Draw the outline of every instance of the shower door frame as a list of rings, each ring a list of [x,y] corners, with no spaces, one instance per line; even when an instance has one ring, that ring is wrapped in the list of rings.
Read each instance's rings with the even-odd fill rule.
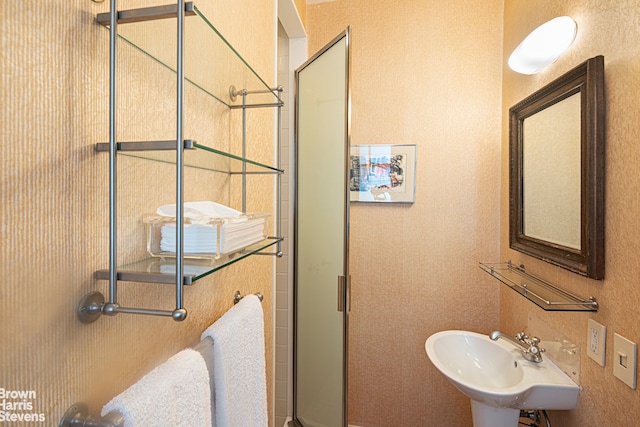
[[[350,43],[350,25],[347,28],[295,70],[295,148],[296,152],[295,156],[294,227],[294,281],[293,293],[294,307],[293,338],[293,410],[291,426],[304,427],[298,418],[297,397],[297,352],[297,337],[298,327],[297,323],[298,271],[297,253],[298,241],[298,149],[299,91],[298,93],[299,73],[343,39],[345,40],[345,93],[344,168],[344,245],[343,276],[337,277],[337,310],[342,312],[343,316],[342,329],[343,338],[342,383],[342,427],[348,427],[348,333],[350,301],[349,248],[349,227],[350,195],[349,188],[350,166],[349,160],[351,141],[351,95],[350,66],[351,62]]]

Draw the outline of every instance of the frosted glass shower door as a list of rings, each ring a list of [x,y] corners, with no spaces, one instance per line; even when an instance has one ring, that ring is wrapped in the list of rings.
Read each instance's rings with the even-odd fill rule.
[[[297,131],[296,146],[295,267],[295,352],[294,419],[305,427],[335,427],[346,426],[346,348],[348,311],[344,308],[347,304],[347,286],[344,282],[348,269],[347,245],[348,239],[348,147],[349,143],[348,42],[348,29],[296,71],[296,127]],[[339,276],[344,283],[339,286]]]

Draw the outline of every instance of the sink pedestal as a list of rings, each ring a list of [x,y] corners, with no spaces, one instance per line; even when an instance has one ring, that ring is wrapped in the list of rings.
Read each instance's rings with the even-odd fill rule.
[[[474,427],[518,427],[520,411],[519,409],[500,408],[490,406],[474,400],[471,400],[473,423]]]

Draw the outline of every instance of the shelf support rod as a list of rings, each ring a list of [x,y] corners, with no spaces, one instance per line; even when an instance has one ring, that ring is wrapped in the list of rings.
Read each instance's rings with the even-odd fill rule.
[[[177,321],[185,320],[187,312],[183,307],[183,287],[184,265],[184,193],[184,149],[183,140],[184,134],[183,123],[184,91],[184,32],[185,0],[177,0],[177,69],[176,112],[176,283],[176,308],[173,313],[172,317]]]
[[[122,313],[148,315],[156,316],[171,317],[177,321],[184,320],[183,310],[166,310],[128,307],[116,306],[112,306],[112,311],[106,312],[107,304],[105,302],[104,297],[100,292],[94,291],[85,295],[81,300],[77,308],[77,316],[80,321],[84,323],[93,323],[103,314],[109,314],[114,315],[118,313]]]
[[[254,94],[260,94],[277,92],[281,92],[282,90],[282,86],[278,86],[278,87],[266,89],[264,90],[259,90],[247,91],[248,96],[249,95]]]
[[[282,102],[279,102],[277,109],[277,169],[282,171],[281,162],[282,138]],[[277,221],[276,236],[282,236],[281,228],[282,218],[281,208],[282,196],[282,175],[280,172],[277,176],[277,204],[276,208],[277,216]],[[278,258],[282,256],[281,240],[278,240],[276,252]],[[283,91],[283,86],[277,86],[278,100]]]
[[[246,107],[247,93],[246,89],[242,91],[242,152],[242,156],[245,160],[247,156],[246,151],[246,142],[247,122],[246,124],[247,116]],[[242,211],[245,215],[247,211],[246,202],[246,162],[242,162]]]
[[[109,219],[110,227],[109,274],[109,298],[108,302],[103,309],[106,314],[115,315],[118,306],[117,299],[117,182],[117,155],[116,110],[116,48],[117,26],[117,0],[110,0],[110,37],[109,41],[110,45],[109,69],[110,81],[109,106],[110,104],[109,118]]]

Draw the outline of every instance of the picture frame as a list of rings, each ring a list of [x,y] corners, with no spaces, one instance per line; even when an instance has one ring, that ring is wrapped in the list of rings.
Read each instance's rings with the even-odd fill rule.
[[[350,180],[349,185],[351,202],[392,203],[415,203],[416,163],[417,146],[408,144],[377,144],[375,145],[354,145],[350,147]]]

